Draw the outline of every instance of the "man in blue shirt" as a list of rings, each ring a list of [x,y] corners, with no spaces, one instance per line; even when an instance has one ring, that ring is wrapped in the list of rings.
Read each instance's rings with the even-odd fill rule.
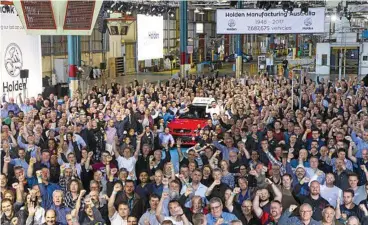
[[[221,144],[217,141],[217,135],[216,138],[213,138],[213,144],[216,148],[220,150],[222,154],[223,160],[229,161],[229,152],[231,151],[233,151],[237,153],[240,151],[237,148],[233,147],[233,145],[234,143],[232,138],[228,138],[224,140],[225,146]]]
[[[171,147],[175,146],[174,145],[175,141],[173,137],[169,132],[169,128],[165,128],[164,133],[160,133],[159,138],[160,145],[164,146],[165,145],[167,144],[168,145]]]
[[[68,214],[71,212],[71,209],[64,205],[63,201],[63,197],[64,197],[63,191],[59,190],[55,190],[53,193],[53,203],[51,207],[49,208],[55,211],[57,216],[57,222],[61,225],[67,225],[66,216]]]
[[[222,224],[229,224],[232,220],[236,220],[238,219],[235,215],[231,213],[223,212],[223,205],[221,199],[217,197],[213,197],[210,201],[210,209],[211,213],[207,214],[206,217],[207,221],[207,225],[212,225],[216,224],[217,221],[222,221],[221,225]]]
[[[25,159],[26,155],[25,151],[24,149],[20,149],[19,148],[18,153],[19,158],[11,159],[10,164],[14,166],[21,166],[24,170],[27,175],[28,165],[28,164]]]
[[[13,111],[16,116],[20,111],[20,110],[19,106],[15,103],[14,104],[14,99],[13,97],[9,97],[9,102],[6,101],[5,96],[7,94],[4,94],[3,97],[3,102],[7,102],[8,103],[7,106],[8,111]]]
[[[41,206],[46,210],[50,209],[51,206],[53,202],[53,192],[56,190],[61,190],[61,187],[57,184],[49,182],[50,174],[49,168],[45,166],[43,166],[41,170],[36,171],[36,177],[32,177],[30,176],[33,172],[35,161],[34,159],[31,159],[27,173],[28,180],[29,186],[33,187],[33,185],[38,183],[38,184],[42,198],[42,201]]]
[[[368,132],[364,131],[362,136],[363,136],[362,138],[358,136],[357,135],[355,131],[352,131],[351,135],[352,139],[355,143],[358,151],[357,152],[355,155],[356,158],[362,158],[362,153],[363,149],[368,149]]]

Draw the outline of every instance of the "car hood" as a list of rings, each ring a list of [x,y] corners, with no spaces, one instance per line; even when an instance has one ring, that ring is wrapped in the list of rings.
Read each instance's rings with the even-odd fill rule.
[[[176,119],[172,121],[167,126],[171,129],[189,129],[193,130],[197,129],[199,123],[202,129],[206,124],[207,119]]]

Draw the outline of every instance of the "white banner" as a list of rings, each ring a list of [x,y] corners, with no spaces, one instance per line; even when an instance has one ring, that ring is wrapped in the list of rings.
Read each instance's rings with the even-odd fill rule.
[[[280,34],[297,33],[324,33],[325,8],[309,8],[308,14],[302,14],[300,8],[296,8],[291,12],[285,12],[281,9],[272,9],[265,11],[262,9],[218,9],[216,22],[217,28],[217,34],[265,34],[276,33]]]
[[[137,25],[138,35],[137,33],[138,41],[138,60],[142,60],[153,59],[163,58],[163,16],[149,16],[138,14],[137,17]]]
[[[37,97],[37,95],[42,93],[42,69],[41,40],[39,35],[27,35],[25,30],[18,16],[14,6],[6,6],[0,5],[1,13],[0,27],[1,29],[1,55],[0,59],[1,73],[1,96],[5,93],[10,97],[17,97],[19,93],[31,97]],[[20,79],[20,70],[29,69],[29,79]]]

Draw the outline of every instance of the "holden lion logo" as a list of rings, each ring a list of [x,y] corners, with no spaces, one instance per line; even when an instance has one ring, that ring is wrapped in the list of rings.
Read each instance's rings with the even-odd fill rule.
[[[4,59],[5,68],[9,75],[13,77],[18,77],[23,66],[23,63],[22,52],[19,46],[15,43],[10,43],[7,47],[5,52]]]
[[[304,21],[304,25],[307,26],[311,26],[312,24],[312,19],[310,18],[306,18]]]
[[[234,19],[230,19],[228,22],[228,26],[230,27],[234,27],[236,24]]]

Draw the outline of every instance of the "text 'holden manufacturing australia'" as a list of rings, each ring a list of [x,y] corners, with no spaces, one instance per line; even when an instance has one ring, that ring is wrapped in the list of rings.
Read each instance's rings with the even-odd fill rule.
[[[314,12],[309,11],[308,13],[304,14],[300,12],[263,12],[259,13],[251,12],[244,13],[238,12],[225,13],[225,17],[265,17],[279,17],[284,16],[282,17],[295,16],[315,16],[316,13]]]

